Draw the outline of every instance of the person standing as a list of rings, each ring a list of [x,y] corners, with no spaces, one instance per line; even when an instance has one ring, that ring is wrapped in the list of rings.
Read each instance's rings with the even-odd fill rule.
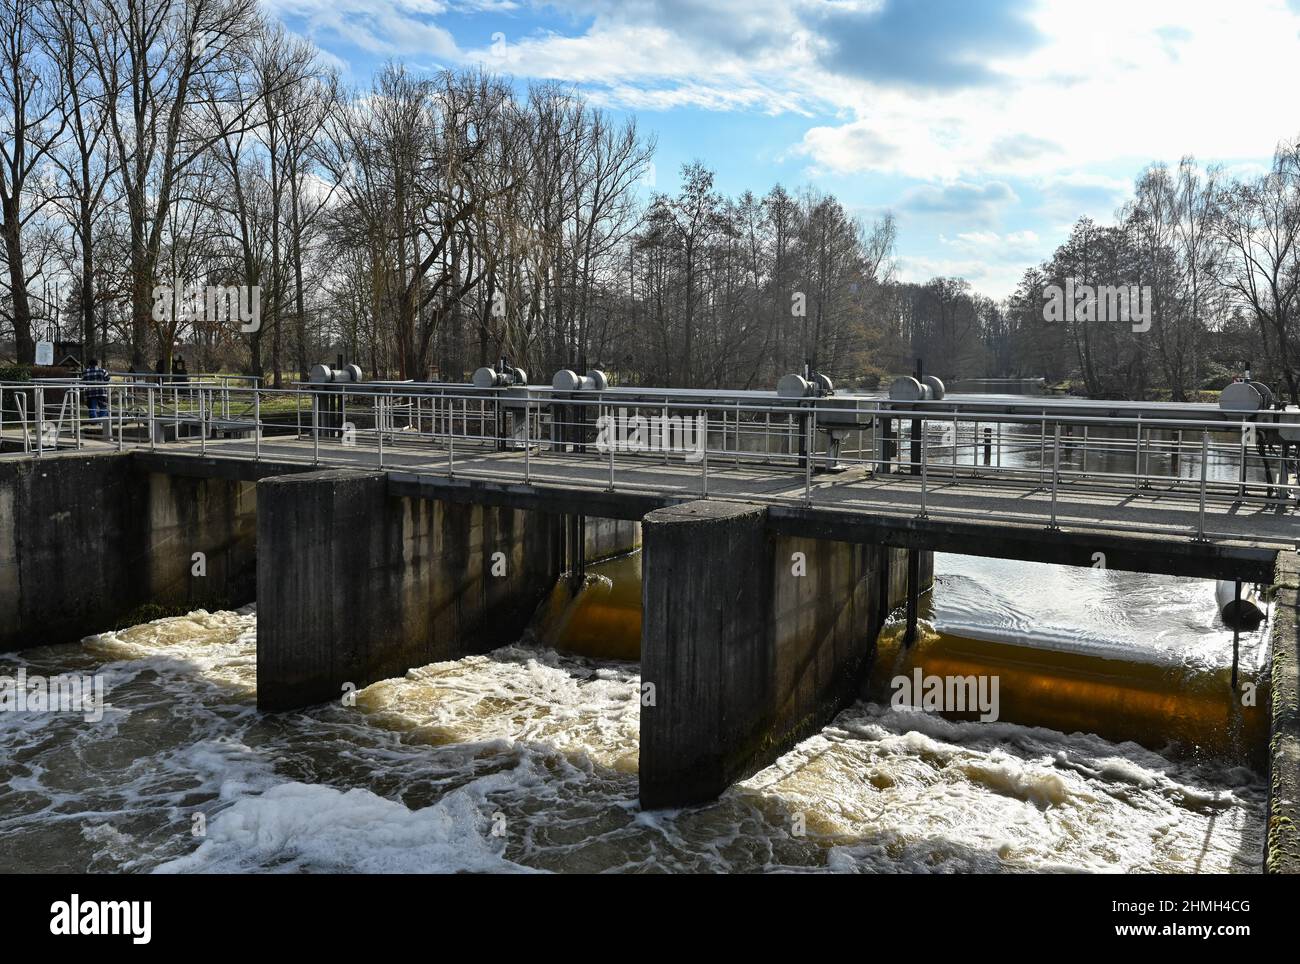
[[[97,358],[92,358],[83,372],[82,382],[89,387],[85,391],[90,420],[95,420],[107,417],[108,412],[107,401],[108,391],[106,386],[109,381],[109,373],[101,367]]]

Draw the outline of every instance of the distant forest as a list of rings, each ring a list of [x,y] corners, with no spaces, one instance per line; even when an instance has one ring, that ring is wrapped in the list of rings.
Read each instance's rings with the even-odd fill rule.
[[[808,188],[722,196],[705,165],[687,165],[675,195],[653,191],[654,136],[591,105],[573,88],[550,83],[526,86],[473,69],[419,77],[397,62],[383,67],[367,89],[346,89],[310,44],[290,36],[249,0],[0,0],[0,203],[5,267],[0,295],[0,362],[32,363],[36,340],[54,332],[121,367],[146,370],[180,350],[191,369],[257,372],[275,385],[304,376],[312,363],[341,354],[373,375],[455,380],[504,354],[543,382],[558,368],[605,368],[616,380],[676,386],[768,387],[807,360],[841,385],[868,386],[920,358],[940,377],[1043,376],[1092,394],[1182,400],[1225,385],[1242,362],[1300,403],[1300,147],[1284,144],[1263,176],[1239,181],[1189,159],[1141,171],[1131,200],[1108,226],[1082,219],[1048,262],[1028,269],[1016,291],[1002,303],[977,294],[960,277],[905,284],[895,277],[895,224],[890,216],[863,224],[834,197]],[[1044,321],[1044,287],[1067,280],[1151,286],[1154,310],[1149,332],[1116,323]],[[155,310],[159,289],[239,285],[261,289],[260,328],[243,332],[238,320]]]

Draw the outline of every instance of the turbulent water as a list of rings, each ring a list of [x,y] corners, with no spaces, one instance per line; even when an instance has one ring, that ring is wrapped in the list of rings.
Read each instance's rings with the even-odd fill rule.
[[[1008,723],[963,723],[863,702],[710,806],[645,814],[637,808],[638,664],[595,660],[524,643],[455,662],[433,664],[360,691],[355,704],[264,717],[255,711],[255,615],[250,609],[173,618],[0,660],[0,673],[102,672],[111,706],[100,724],[60,714],[0,713],[0,871],[761,871],[1253,871],[1260,867],[1266,788],[1258,773],[1233,762],[1164,754],[1129,743]],[[1040,567],[939,556],[934,623],[973,633],[1084,640],[1099,647],[1137,645],[1186,667],[1213,670],[1230,658],[1231,638],[1214,620],[1212,584]],[[1245,638],[1248,663],[1262,660],[1256,636]],[[1044,573],[1053,581],[1028,596],[1022,589]]]

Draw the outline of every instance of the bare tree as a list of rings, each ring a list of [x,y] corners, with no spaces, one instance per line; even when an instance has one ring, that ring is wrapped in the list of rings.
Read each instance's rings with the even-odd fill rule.
[[[1227,252],[1218,279],[1237,304],[1254,318],[1263,348],[1264,360],[1284,382],[1293,403],[1300,403],[1300,353],[1297,349],[1297,300],[1300,295],[1300,161],[1296,147],[1285,143],[1277,149],[1271,170],[1255,182],[1230,184],[1218,196],[1215,226]]]
[[[246,127],[247,115],[231,93],[241,64],[246,62],[249,41],[260,25],[255,0],[90,0],[80,11],[88,58],[103,92],[116,159],[114,169],[126,205],[130,236],[131,364],[137,371],[143,368],[164,225],[180,176],[229,132]],[[215,126],[202,122],[217,117]]]
[[[46,58],[40,57],[36,14],[41,5],[40,0],[0,0],[0,117],[0,227],[7,269],[5,281],[10,301],[18,362],[31,364],[35,359],[30,292],[24,246],[24,228],[46,202],[30,191],[33,174],[51,151],[64,130],[63,93],[59,77]]]

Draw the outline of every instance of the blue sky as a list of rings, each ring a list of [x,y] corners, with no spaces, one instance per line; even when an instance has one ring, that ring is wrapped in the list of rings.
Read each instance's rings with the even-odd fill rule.
[[[386,59],[402,60],[417,71],[478,64],[522,82],[546,78],[574,82],[606,110],[635,113],[643,130],[656,133],[655,188],[672,192],[680,165],[696,158],[717,172],[717,186],[726,193],[808,185],[833,193],[864,220],[892,210],[899,221],[899,276],[920,281],[937,274],[962,275],[993,298],[1008,295],[1025,268],[1047,257],[1082,214],[1109,222],[1144,165],[1190,155],[1244,177],[1264,170],[1276,142],[1300,133],[1300,0],[784,0],[556,0],[263,0],[291,31],[312,40],[353,85],[363,86]]]

